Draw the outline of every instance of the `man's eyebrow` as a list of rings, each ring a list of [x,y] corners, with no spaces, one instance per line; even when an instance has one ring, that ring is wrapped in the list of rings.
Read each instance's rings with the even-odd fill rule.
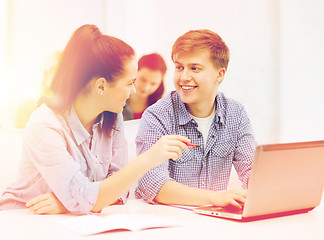
[[[203,66],[203,64],[201,63],[188,63],[188,65],[196,65]],[[174,64],[183,64],[181,62],[175,61],[174,60]]]
[[[194,66],[202,66],[200,67],[205,66],[203,64],[199,63],[190,63],[187,65]]]

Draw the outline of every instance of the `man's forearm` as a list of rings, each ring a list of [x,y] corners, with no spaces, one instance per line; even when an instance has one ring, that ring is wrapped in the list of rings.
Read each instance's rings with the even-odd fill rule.
[[[190,187],[187,186],[174,181],[167,181],[162,187],[155,200],[161,203],[167,204],[186,205],[198,206],[210,204],[217,206],[224,206],[231,205],[238,208],[241,208],[245,201],[246,195],[246,190],[240,189],[242,188],[223,191],[215,191]]]
[[[210,200],[211,196],[210,195],[214,193],[213,191],[204,189],[201,189],[190,187],[174,181],[167,181],[162,187],[155,199],[157,201],[164,204],[190,205],[196,205],[198,206],[203,205],[210,204]]]

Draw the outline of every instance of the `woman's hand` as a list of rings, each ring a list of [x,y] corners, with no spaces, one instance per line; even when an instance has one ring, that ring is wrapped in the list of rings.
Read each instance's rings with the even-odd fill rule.
[[[186,142],[191,142],[189,139],[183,136],[177,135],[165,135],[160,138],[152,147],[142,154],[142,156],[146,158],[147,162],[149,162],[150,168],[160,165],[160,164],[169,159],[171,159],[175,160],[181,156],[182,155],[181,150],[181,149],[185,151],[190,151],[185,143]]]
[[[37,214],[61,214],[69,212],[57,198],[53,192],[47,193],[46,193],[38,196],[29,201],[26,205],[26,207],[34,213]]]

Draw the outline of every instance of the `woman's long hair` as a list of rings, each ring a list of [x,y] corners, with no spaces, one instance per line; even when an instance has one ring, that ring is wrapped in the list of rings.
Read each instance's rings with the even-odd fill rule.
[[[63,112],[70,109],[79,94],[94,77],[104,77],[107,82],[114,82],[119,76],[123,74],[125,60],[126,61],[134,56],[134,50],[127,44],[121,40],[114,37],[102,34],[96,26],[92,25],[84,25],[77,29],[72,36],[65,48],[60,59],[57,70],[53,78],[50,88],[54,95],[54,99],[45,99],[44,102],[56,112]],[[116,113],[108,112],[103,112],[104,116],[103,127],[104,132],[109,135],[116,121]],[[101,114],[97,117],[97,121],[102,118]]]

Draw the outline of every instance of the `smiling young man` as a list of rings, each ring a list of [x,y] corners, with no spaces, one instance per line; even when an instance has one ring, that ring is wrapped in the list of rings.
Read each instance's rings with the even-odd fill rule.
[[[214,32],[207,30],[194,30],[186,33],[178,38],[172,47],[172,59],[175,65],[174,82],[176,90],[147,109],[143,114],[136,140],[138,154],[145,152],[163,135],[178,134],[188,137],[194,143],[200,145],[196,147],[190,147],[190,151],[183,153],[181,158],[175,160],[170,160],[151,170],[141,179],[135,193],[136,197],[144,199],[149,202],[157,202],[166,204],[199,205],[211,204],[217,206],[225,206],[229,205],[240,208],[244,203],[256,145],[251,125],[246,112],[241,104],[234,100],[226,98],[218,89],[225,76],[229,60],[229,49],[221,38]],[[242,188],[227,190],[232,164],[235,168],[242,183]]]

